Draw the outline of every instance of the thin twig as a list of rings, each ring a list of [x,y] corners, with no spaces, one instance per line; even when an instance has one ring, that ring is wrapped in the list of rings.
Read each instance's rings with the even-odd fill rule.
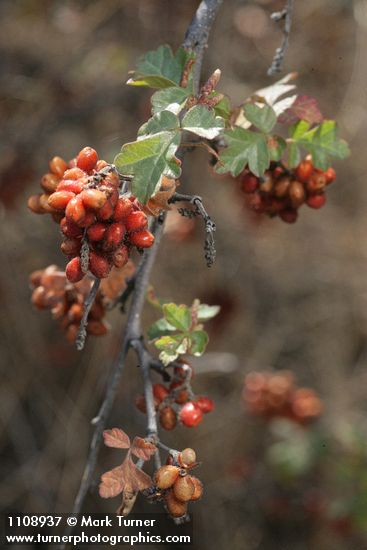
[[[195,216],[200,216],[203,218],[205,225],[205,230],[206,234],[204,247],[206,263],[208,267],[211,267],[216,259],[216,254],[214,234],[216,230],[216,226],[204,207],[203,201],[200,196],[175,193],[169,200],[170,203],[183,202],[190,202],[195,208],[194,210],[183,208],[178,209],[179,213],[184,216],[191,218]]]
[[[84,303],[84,309],[82,318],[80,322],[80,325],[76,341],[76,346],[79,351],[83,350],[87,334],[88,315],[89,315],[91,309],[97,294],[100,284],[100,279],[94,277],[94,281],[91,290]]]
[[[277,48],[273,59],[270,67],[266,73],[271,76],[281,71],[282,66],[287,47],[288,47],[290,31],[291,31],[292,19],[292,15],[294,0],[287,0],[286,5],[282,11],[273,13],[271,17],[275,21],[280,21],[284,19],[283,39],[281,46]]]

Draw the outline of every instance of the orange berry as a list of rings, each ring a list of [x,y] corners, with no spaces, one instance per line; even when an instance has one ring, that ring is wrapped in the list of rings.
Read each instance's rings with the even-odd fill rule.
[[[102,322],[98,320],[89,320],[88,322],[87,329],[87,333],[91,335],[97,336],[101,336],[106,334],[107,333],[107,329],[106,325]]]
[[[278,198],[282,198],[286,196],[288,192],[288,189],[290,185],[291,181],[289,177],[288,176],[284,176],[277,180],[274,186],[274,195]]]
[[[81,246],[81,239],[69,238],[64,241],[61,245],[61,249],[64,254],[69,255],[75,255],[79,254]]]
[[[83,190],[83,184],[82,180],[68,180],[65,179],[61,180],[57,187],[57,192],[62,191],[67,191],[72,192],[77,195]]]
[[[180,468],[176,466],[170,465],[161,466],[157,471],[154,476],[154,480],[157,487],[161,489],[167,489],[174,484],[178,477],[180,472]]]
[[[165,498],[165,502],[167,509],[167,510],[172,517],[180,517],[184,516],[187,512],[187,503],[185,502],[179,501],[174,495],[172,491],[168,491],[170,492],[167,492],[164,498]]]
[[[76,224],[79,225],[81,221],[85,218],[86,214],[86,210],[84,206],[83,202],[80,196],[76,196],[70,200],[67,205],[65,212],[66,218]]]
[[[27,206],[33,213],[40,214],[44,214],[45,212],[41,206],[40,201],[40,194],[36,194],[38,195],[33,195],[28,198]]]
[[[96,151],[90,147],[84,147],[79,153],[77,157],[77,167],[87,172],[91,171],[95,167],[98,160],[98,156]]]
[[[53,173],[48,173],[43,175],[41,179],[41,187],[48,193],[53,193],[56,189],[60,181],[59,177]]]
[[[191,498],[191,501],[196,501],[196,500],[200,499],[203,493],[203,486],[201,481],[197,478],[193,476],[191,476],[191,479],[194,484],[194,492]]]
[[[107,199],[106,195],[104,192],[97,189],[86,189],[81,192],[81,196],[84,206],[88,209],[98,210],[106,203]]]
[[[188,467],[196,463],[196,454],[194,450],[190,448],[184,448],[178,456],[178,460],[179,464],[183,467]]]
[[[110,219],[113,215],[114,211],[114,209],[110,201],[108,199],[107,201],[102,208],[99,209],[96,214],[98,219],[102,221],[106,221]]]
[[[309,193],[317,193],[323,190],[327,183],[326,177],[324,173],[320,172],[317,172],[313,174],[313,175],[308,181],[306,185],[306,188]]]
[[[48,204],[52,207],[57,210],[64,210],[68,204],[71,199],[75,197],[75,194],[69,191],[57,191],[53,193],[48,197]]]
[[[70,220],[67,220],[65,216],[60,222],[60,228],[62,232],[66,237],[70,238],[74,238],[79,237],[83,235],[83,231],[80,227]]]
[[[86,180],[86,175],[84,171],[77,167],[73,167],[65,171],[63,175],[63,179],[66,180],[80,180],[78,179]]]
[[[58,156],[56,156],[50,160],[49,165],[51,172],[56,175],[60,177],[62,177],[64,173],[67,169],[68,168],[67,164],[64,159]]]
[[[326,183],[329,184],[336,180],[336,171],[331,167],[329,167],[324,174],[326,178]]]
[[[85,217],[79,222],[79,226],[83,228],[87,228],[94,224],[96,221],[96,217],[94,213],[90,211],[88,212],[87,212]]]
[[[155,383],[157,384],[153,384],[153,394],[159,401],[160,402],[164,400],[169,394],[169,393],[166,387],[162,384]]]
[[[182,477],[178,477],[174,483],[173,488],[173,492],[175,497],[180,501],[184,502],[188,502],[192,497],[194,493],[195,487],[190,475],[187,475]]]

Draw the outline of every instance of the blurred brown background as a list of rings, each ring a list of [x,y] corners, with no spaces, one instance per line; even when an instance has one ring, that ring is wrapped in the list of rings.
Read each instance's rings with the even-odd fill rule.
[[[217,407],[195,431],[183,428],[164,435],[164,441],[174,447],[194,446],[203,465],[198,475],[205,483],[206,497],[194,506],[196,548],[353,550],[367,547],[367,538],[343,538],[321,526],[274,529],[258,517],[253,501],[261,498],[261,483],[254,489],[247,473],[231,467],[233,463],[246,464],[248,454],[262,458],[261,449],[266,445],[267,431],[246,414],[240,401],[244,374],[254,369],[292,369],[301,383],[316,388],[325,402],[324,425],[331,434],[355,427],[366,433],[367,374],[367,193],[365,184],[367,124],[366,99],[367,3],[363,0],[296,0],[292,32],[283,72],[299,71],[299,91],[318,97],[324,115],[336,119],[353,152],[349,159],[336,165],[338,180],[328,193],[328,202],[322,212],[304,208],[295,226],[288,226],[278,219],[256,222],[244,207],[233,181],[211,177],[204,151],[196,151],[187,159],[183,181],[186,190],[202,195],[217,225],[217,263],[208,271],[204,265],[200,219],[192,238],[179,244],[171,231],[162,246],[152,281],[158,295],[188,304],[196,297],[222,305],[222,314],[212,326],[208,356],[196,361],[195,391],[214,397]],[[0,398],[1,447],[0,497],[1,509],[26,512],[69,511],[79,484],[91,435],[90,420],[97,412],[110,366],[118,350],[125,318],[115,311],[108,317],[113,328],[104,339],[90,339],[83,354],[77,353],[65,340],[47,312],[34,312],[29,301],[28,274],[53,262],[64,266],[57,228],[46,216],[34,216],[26,209],[27,196],[38,191],[38,180],[55,154],[71,159],[85,144],[97,149],[101,158],[111,161],[124,142],[133,140],[139,127],[149,115],[149,91],[130,88],[123,85],[138,56],[164,42],[177,47],[199,2],[195,0],[1,0],[0,5],[1,30],[0,37],[0,212],[1,222],[0,317],[2,380]],[[205,76],[220,66],[223,76],[219,87],[238,104],[252,92],[276,80],[265,75],[281,36],[281,29],[269,19],[270,12],[282,8],[283,1],[261,0],[255,1],[225,0],[212,32],[204,68]],[[120,426],[131,435],[144,434],[144,417],[133,406],[134,395],[142,389],[139,374],[131,357],[108,426]],[[95,493],[86,504],[88,511],[115,511],[118,500],[103,501]],[[102,450],[98,473],[117,464],[120,454]],[[143,501],[136,510],[153,511]],[[155,317],[147,305],[147,322]]]

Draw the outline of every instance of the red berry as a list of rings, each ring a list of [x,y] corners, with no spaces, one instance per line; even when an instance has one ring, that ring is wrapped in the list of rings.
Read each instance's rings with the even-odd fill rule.
[[[107,251],[111,251],[116,249],[121,243],[125,234],[125,225],[121,222],[117,222],[110,225],[107,230],[104,237],[103,245],[103,249]]]
[[[49,196],[48,200],[48,204],[52,207],[58,210],[64,210],[71,199],[75,197],[75,193],[68,191],[56,191]]]
[[[126,197],[120,197],[117,202],[117,203],[115,207],[114,215],[113,217],[114,221],[121,221],[125,219],[132,211],[133,210],[133,206],[130,200]]]
[[[153,387],[153,394],[160,402],[164,400],[169,394],[169,393],[166,387],[162,384],[154,384]]]
[[[56,190],[57,192],[61,191],[65,191],[72,192],[75,194],[80,194],[83,189],[83,184],[82,180],[66,180],[62,179],[58,185]]]
[[[87,233],[87,235],[90,241],[97,241],[97,242],[102,240],[104,236],[108,226],[106,224],[99,222],[97,222],[88,228]]]
[[[115,267],[120,268],[127,264],[129,258],[129,254],[128,250],[126,246],[123,245],[120,247],[114,252],[113,257],[113,262]]]
[[[56,190],[58,185],[60,181],[59,177],[53,173],[47,173],[42,177],[41,182],[41,187],[48,193],[52,193]]]
[[[295,171],[298,180],[304,183],[306,183],[312,175],[314,169],[313,166],[312,162],[309,160],[303,160],[297,167]]]
[[[187,427],[194,427],[198,425],[202,420],[203,416],[203,412],[195,402],[190,401],[184,405],[180,411],[179,416],[180,421]]]
[[[104,192],[97,189],[86,189],[82,191],[81,196],[84,206],[88,209],[98,210],[106,203],[107,199],[106,195]]]
[[[67,265],[65,270],[66,274],[67,277],[70,282],[75,283],[81,280],[84,276],[84,274],[81,268],[81,262],[80,257],[76,257],[71,260],[70,261]]]
[[[62,232],[65,236],[69,238],[73,238],[82,236],[83,232],[81,228],[77,225],[71,221],[66,219],[66,217],[64,217],[60,222],[60,228]]]
[[[324,173],[320,172],[315,172],[311,178],[308,181],[306,185],[307,191],[310,193],[317,193],[323,190],[327,183],[326,177]]]
[[[298,217],[298,213],[297,210],[289,209],[285,209],[280,212],[279,211],[279,216],[284,222],[289,223],[295,223]]]
[[[130,235],[130,243],[135,246],[139,248],[147,248],[151,247],[154,242],[154,235],[150,232],[146,230],[142,231],[140,231]]]
[[[288,194],[291,204],[291,205],[295,210],[299,207],[304,203],[306,194],[305,195],[304,185],[300,182],[296,181],[292,181],[288,189]]]
[[[161,489],[167,489],[173,485],[179,476],[180,468],[176,466],[170,465],[166,465],[160,467],[156,472],[154,476],[154,480],[157,487]]]
[[[211,412],[214,408],[214,401],[211,399],[207,397],[203,396],[196,398],[196,403],[203,413],[207,413]]]
[[[140,211],[134,211],[136,212],[131,212],[128,216],[125,221],[126,228],[129,232],[140,231],[146,228],[148,222],[147,217],[144,212]]]
[[[250,173],[246,173],[242,176],[240,176],[240,180],[242,189],[245,193],[251,193],[255,191],[258,187],[259,185],[259,181],[257,177]]]
[[[262,197],[258,194],[250,194],[246,196],[246,204],[249,209],[254,211],[258,213],[263,213],[265,209],[266,204]]]
[[[326,202],[326,198],[325,194],[316,194],[318,195],[313,195],[307,198],[306,203],[308,206],[314,209],[318,209],[324,206]]]
[[[336,171],[331,167],[329,167],[324,174],[326,178],[326,183],[329,184],[333,182],[336,178]]]
[[[89,269],[96,277],[100,278],[104,278],[108,276],[111,269],[111,264],[107,258],[98,254],[94,252],[90,252],[89,261]]]
[[[86,217],[86,211],[80,196],[76,196],[69,201],[66,208],[65,213],[67,219],[70,220],[76,224],[79,225],[81,221]]]
[[[77,166],[81,169],[87,172],[91,171],[95,166],[98,160],[98,156],[96,151],[90,147],[84,147],[79,153],[77,157]]]
[[[102,221],[106,221],[110,220],[114,212],[114,208],[109,200],[107,200],[103,207],[98,210],[96,214],[98,219]]]
[[[89,227],[95,223],[96,219],[95,214],[92,212],[87,212],[85,217],[79,222],[79,226],[83,228],[85,228]]]
[[[79,254],[81,246],[81,240],[79,239],[67,238],[61,245],[61,249],[64,254],[69,255],[75,255]]]

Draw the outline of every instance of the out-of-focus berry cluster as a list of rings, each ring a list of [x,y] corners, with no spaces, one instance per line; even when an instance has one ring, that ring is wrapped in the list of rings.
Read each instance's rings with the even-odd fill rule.
[[[211,412],[214,407],[214,402],[209,398],[205,396],[195,396],[192,391],[191,386],[191,380],[193,376],[193,368],[186,362],[173,366],[173,375],[170,383],[166,385],[157,383],[153,385],[154,402],[162,429],[171,430],[175,428],[178,422],[187,427],[196,427],[203,419],[204,414]],[[135,400],[136,407],[142,412],[146,414],[146,404],[144,395],[138,395]]]
[[[122,267],[127,263],[132,248],[148,248],[154,243],[154,236],[147,230],[148,220],[139,203],[133,196],[121,193],[121,184],[119,176],[113,167],[103,160],[99,160],[96,151],[87,146],[69,164],[59,157],[53,158],[50,162],[50,172],[43,176],[41,183],[44,193],[29,197],[28,206],[34,212],[40,214],[49,213],[59,225],[64,238],[61,249],[69,259],[66,269],[66,275],[70,282],[76,283],[82,279],[88,271],[99,278],[107,278],[113,266]]]
[[[32,297],[32,302],[37,309],[44,310],[50,309],[54,319],[58,321],[60,326],[65,332],[66,338],[71,342],[75,342],[79,329],[79,325],[83,315],[84,302],[90,291],[93,283],[91,279],[86,277],[81,281],[77,283],[72,283],[68,281],[64,272],[60,270],[57,266],[51,265],[45,269],[34,271],[30,276],[30,283],[33,290]],[[106,334],[107,330],[107,326],[104,321],[106,310],[103,298],[103,294],[99,290],[89,313],[88,317],[87,334],[98,336]]]
[[[247,409],[251,414],[269,419],[276,417],[281,417],[288,418],[300,424],[305,424],[318,418],[322,412],[323,408],[322,402],[314,390],[307,388],[297,386],[292,373],[285,371],[280,371],[275,373],[269,372],[251,372],[246,376],[243,391],[243,399]]]
[[[335,170],[330,167],[324,172],[314,167],[311,158],[307,157],[294,169],[288,169],[284,164],[273,162],[262,178],[258,178],[248,170],[243,171],[238,178],[242,190],[246,195],[246,204],[248,208],[259,214],[266,214],[271,217],[279,216],[285,223],[293,223],[297,220],[299,208],[305,204],[314,209],[318,209],[324,206],[326,202],[326,187],[332,183],[336,177]]]

